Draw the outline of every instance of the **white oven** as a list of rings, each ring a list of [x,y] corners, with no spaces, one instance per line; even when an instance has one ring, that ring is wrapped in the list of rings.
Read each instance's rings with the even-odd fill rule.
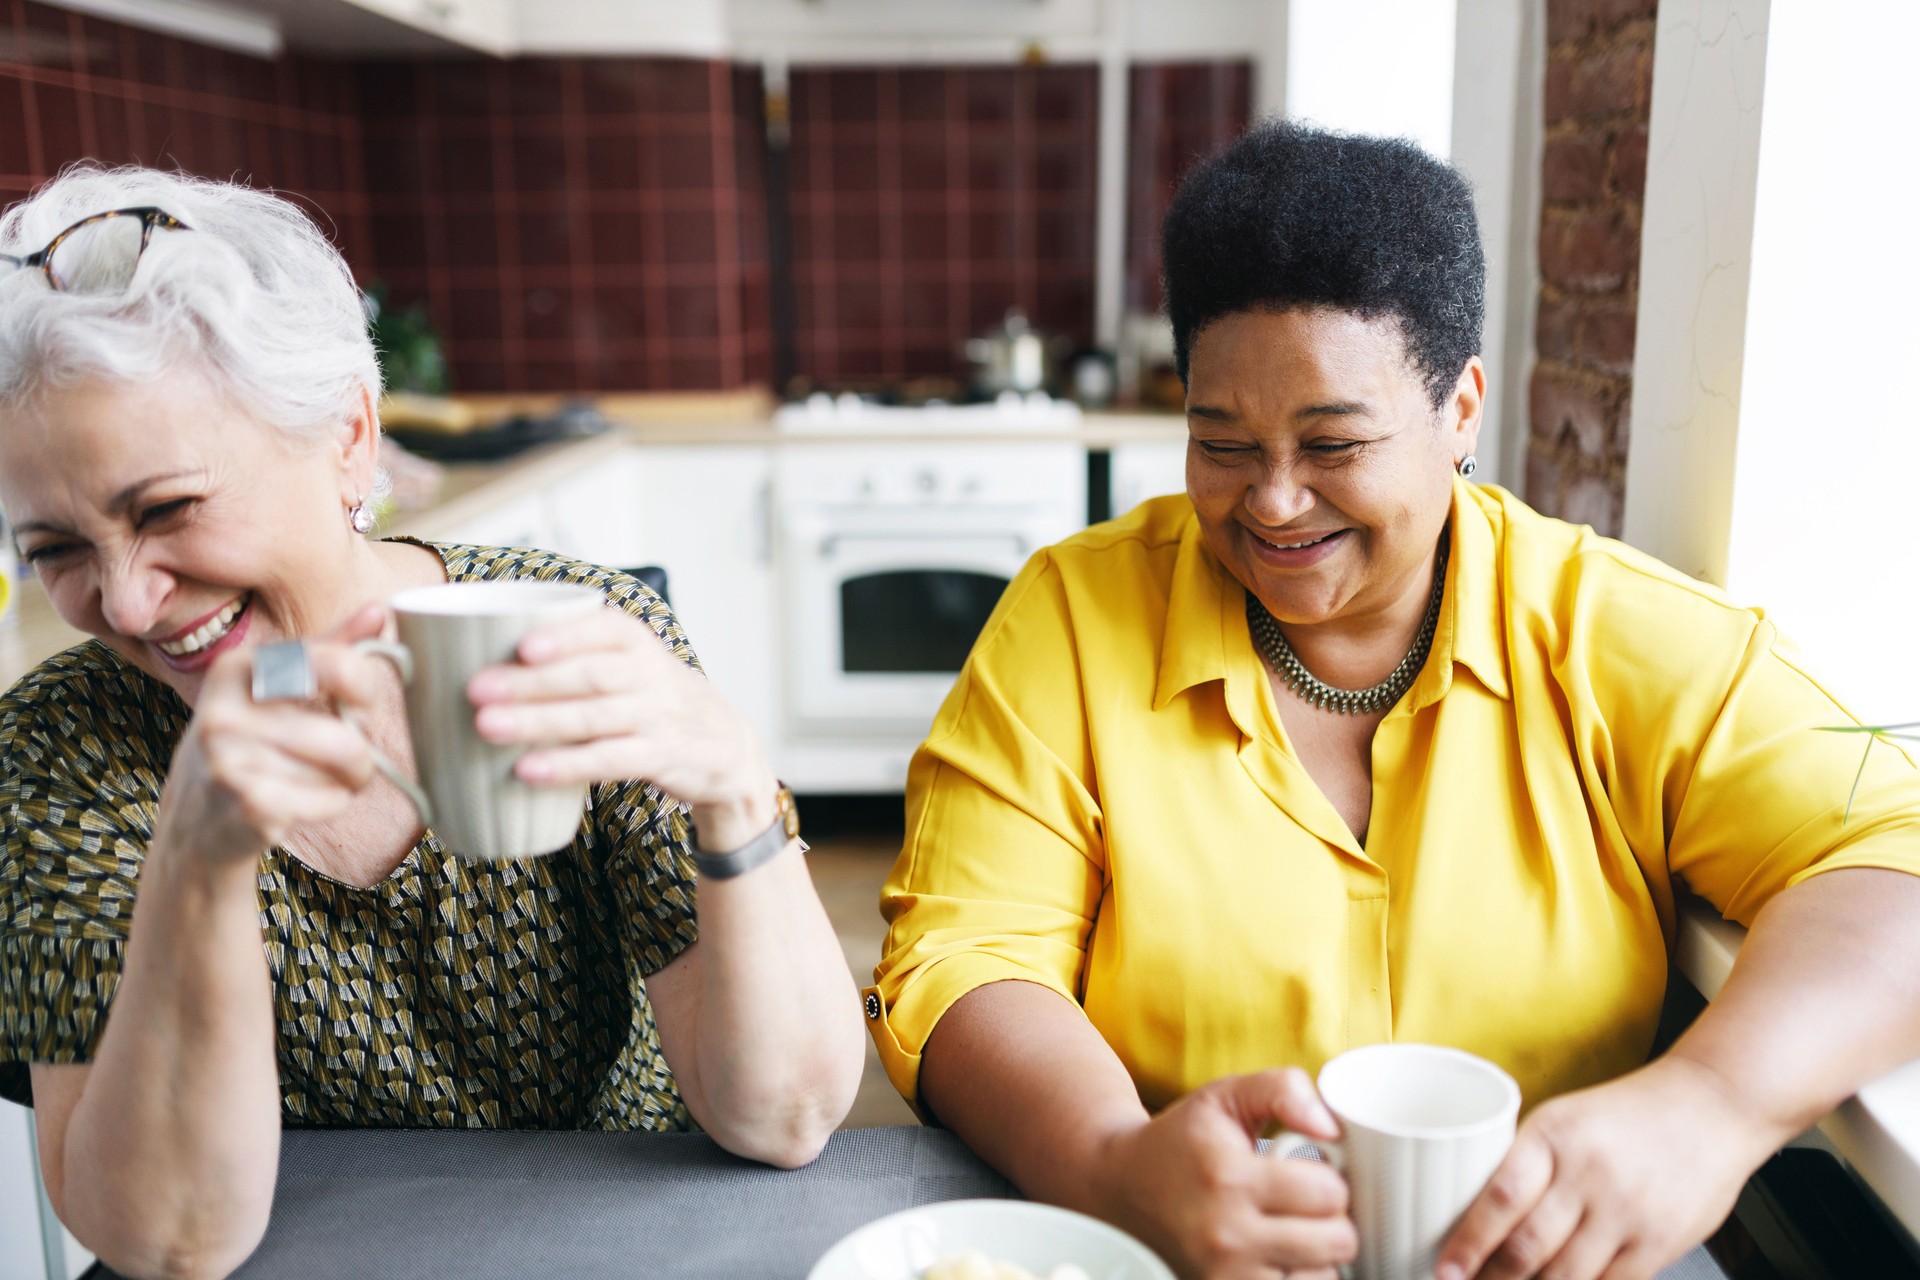
[[[865,741],[904,768],[905,757],[924,735],[988,615],[1011,579],[1035,551],[1085,526],[1086,451],[1070,438],[925,441],[892,437],[857,442],[784,440],[775,461],[778,575],[786,592],[784,702],[786,736],[797,744]]]

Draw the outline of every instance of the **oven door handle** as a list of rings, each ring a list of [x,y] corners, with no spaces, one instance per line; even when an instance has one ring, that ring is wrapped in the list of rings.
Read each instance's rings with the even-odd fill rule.
[[[822,558],[831,558],[842,541],[859,542],[958,542],[970,544],[989,543],[1010,543],[1023,558],[1030,554],[1028,540],[1023,534],[1009,533],[957,534],[952,532],[926,531],[891,531],[883,534],[864,532],[856,534],[831,533],[822,537],[819,543],[819,553]]]

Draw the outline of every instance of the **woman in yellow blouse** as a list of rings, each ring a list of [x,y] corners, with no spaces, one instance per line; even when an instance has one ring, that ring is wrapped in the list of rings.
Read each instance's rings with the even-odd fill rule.
[[[1034,1195],[1126,1223],[1191,1275],[1328,1277],[1355,1249],[1339,1176],[1310,1162],[1261,1160],[1249,1139],[1269,1123],[1330,1132],[1305,1072],[1348,1047],[1393,1039],[1448,1043],[1491,1057],[1517,1076],[1531,1110],[1512,1154],[1443,1250],[1440,1277],[1647,1277],[1710,1233],[1764,1157],[1867,1080],[1920,1053],[1920,774],[1898,751],[1877,751],[1846,817],[1859,740],[1813,731],[1847,718],[1760,615],[1618,543],[1540,516],[1503,491],[1467,485],[1486,383],[1478,355],[1483,267],[1469,194],[1457,174],[1412,146],[1273,124],[1252,132],[1188,179],[1165,225],[1167,300],[1188,389],[1188,489],[1039,554],[1006,593],[913,767],[907,846],[884,892],[890,934],[866,1010],[895,1085]],[[1681,882],[1753,931],[1723,994],[1671,1051],[1649,1064]]]

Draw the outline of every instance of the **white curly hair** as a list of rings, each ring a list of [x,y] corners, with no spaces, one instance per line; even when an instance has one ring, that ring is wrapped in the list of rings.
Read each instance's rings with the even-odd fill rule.
[[[0,217],[0,251],[20,258],[46,246],[58,233],[92,215],[124,208],[156,206],[183,223],[187,230],[156,229],[127,291],[111,295],[56,292],[39,271],[0,266],[0,421],[29,403],[41,389],[103,379],[139,384],[155,380],[187,361],[197,362],[217,390],[260,421],[297,437],[321,437],[358,412],[363,395],[378,399],[382,382],[359,291],[344,259],[300,207],[268,191],[156,169],[82,163],[69,168]],[[83,252],[112,253],[109,237],[92,237]],[[80,263],[77,278],[104,263]]]

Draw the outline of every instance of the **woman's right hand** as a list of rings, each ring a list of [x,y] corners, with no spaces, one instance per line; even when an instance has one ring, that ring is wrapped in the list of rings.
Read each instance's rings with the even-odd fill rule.
[[[1194,1091],[1150,1120],[1121,1132],[1108,1141],[1099,1164],[1104,1216],[1145,1239],[1185,1276],[1217,1280],[1259,1277],[1263,1280],[1337,1280],[1337,1267],[1356,1258],[1358,1237],[1347,1214],[1348,1192],[1344,1179],[1329,1165],[1312,1161],[1259,1155],[1254,1141],[1272,1122],[1312,1138],[1337,1139],[1339,1130],[1304,1072],[1295,1068],[1220,1079]]]
[[[322,704],[333,703],[365,712],[371,709],[388,674],[379,659],[353,651],[353,642],[380,635],[387,615],[379,605],[368,605],[325,638],[308,642],[308,655],[320,694],[317,701],[256,703],[251,696],[252,648],[222,655],[210,666],[190,723],[174,757],[163,795],[154,843],[181,843],[217,861],[252,860],[302,826],[325,821],[343,812],[374,776],[373,750],[363,733]]]

